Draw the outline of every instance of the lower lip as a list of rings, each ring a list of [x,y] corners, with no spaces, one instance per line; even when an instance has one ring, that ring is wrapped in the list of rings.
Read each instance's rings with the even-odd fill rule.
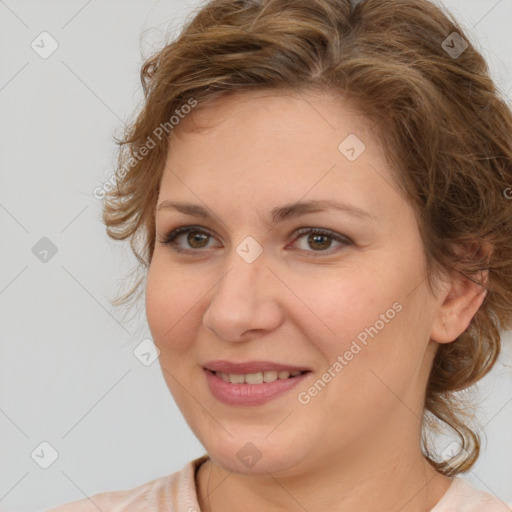
[[[278,397],[291,390],[306,378],[310,372],[305,373],[288,379],[278,379],[272,382],[257,384],[246,384],[248,383],[237,384],[226,382],[215,374],[208,370],[204,369],[206,375],[206,379],[211,392],[220,402],[231,405],[260,405],[268,402]]]

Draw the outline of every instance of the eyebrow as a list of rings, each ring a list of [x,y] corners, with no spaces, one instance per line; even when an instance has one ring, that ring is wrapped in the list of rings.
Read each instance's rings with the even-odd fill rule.
[[[274,223],[278,223],[288,219],[300,216],[305,214],[319,212],[331,209],[365,220],[377,220],[372,214],[353,205],[341,203],[331,200],[310,200],[285,205],[273,208],[270,213]],[[200,205],[191,203],[166,200],[160,203],[156,208],[155,212],[167,209],[176,210],[184,214],[211,220],[213,216],[208,209]]]

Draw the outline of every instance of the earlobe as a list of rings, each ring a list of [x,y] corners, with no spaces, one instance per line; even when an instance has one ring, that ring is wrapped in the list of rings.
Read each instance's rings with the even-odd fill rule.
[[[443,303],[439,306],[438,313],[432,325],[430,338],[439,343],[448,343],[453,341],[465,331],[473,318],[484,301],[487,291],[483,285],[470,281],[465,275],[454,279],[445,298]],[[486,274],[481,281],[485,283],[488,279]]]

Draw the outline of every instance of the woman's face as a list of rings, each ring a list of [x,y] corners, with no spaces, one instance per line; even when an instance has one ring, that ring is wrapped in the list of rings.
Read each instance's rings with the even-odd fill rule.
[[[343,463],[349,455],[375,458],[384,450],[393,454],[405,448],[419,452],[420,421],[427,379],[437,344],[430,339],[441,301],[429,293],[421,238],[413,211],[393,185],[391,172],[369,124],[343,101],[326,96],[252,92],[233,96],[188,116],[215,123],[207,132],[180,131],[190,119],[176,127],[161,184],[156,215],[156,245],[148,273],[146,293],[146,312],[153,339],[160,351],[160,362],[165,380],[188,424],[213,459],[230,471],[256,473],[269,471],[292,472],[318,465]],[[192,225],[191,232],[178,234],[171,243],[162,242],[172,229]],[[195,208],[176,210],[170,203],[191,203]],[[287,370],[308,371],[285,380]],[[236,377],[220,376],[205,368],[222,370]],[[312,202],[332,203],[317,207],[301,205]],[[255,364],[236,368],[237,363]]]

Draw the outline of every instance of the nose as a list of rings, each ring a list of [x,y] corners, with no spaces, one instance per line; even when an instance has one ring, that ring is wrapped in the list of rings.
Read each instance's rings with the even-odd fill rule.
[[[282,321],[282,314],[277,295],[282,286],[272,272],[266,265],[263,254],[250,264],[244,261],[235,251],[225,271],[217,284],[213,288],[211,300],[203,316],[203,324],[205,328],[214,332],[219,339],[231,342],[247,340],[254,335],[262,336],[266,331],[270,331],[278,327]]]

